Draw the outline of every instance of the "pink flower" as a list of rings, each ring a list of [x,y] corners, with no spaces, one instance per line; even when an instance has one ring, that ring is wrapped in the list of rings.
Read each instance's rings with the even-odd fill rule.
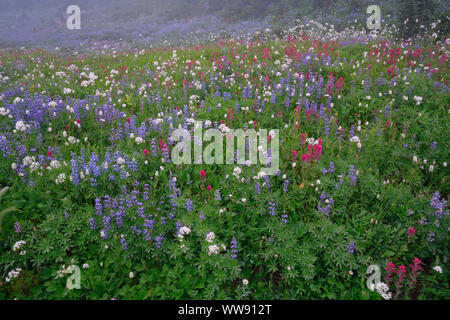
[[[208,185],[207,187],[207,191],[210,191],[212,187],[210,186],[212,185]]]
[[[302,147],[305,143],[306,138],[304,133],[302,133],[300,142],[301,142]]]
[[[409,266],[413,269],[421,270],[421,265],[420,267],[421,261],[421,260],[417,258],[416,258],[412,260],[413,264]]]
[[[404,279],[406,275],[406,270],[405,266],[401,265],[399,266],[398,267],[398,268],[396,272],[399,276],[399,280],[401,283]]]
[[[203,170],[200,171],[200,176],[202,180],[202,182],[204,182],[206,174],[207,173]]]
[[[297,155],[297,151],[296,150],[292,150],[292,161],[295,161],[295,159]]]
[[[387,272],[387,274],[384,279],[386,284],[389,285],[392,280],[392,276],[395,271],[395,264],[392,263],[394,262],[388,262],[386,267],[385,269]]]
[[[410,227],[408,230],[408,235],[409,237],[413,237],[415,233],[415,232],[414,228]]]
[[[421,264],[421,260],[417,258],[416,258],[411,262],[414,263],[409,265],[410,269],[411,267],[410,281],[410,285],[409,283],[410,288],[416,284],[419,273],[418,271],[422,269],[420,265]]]

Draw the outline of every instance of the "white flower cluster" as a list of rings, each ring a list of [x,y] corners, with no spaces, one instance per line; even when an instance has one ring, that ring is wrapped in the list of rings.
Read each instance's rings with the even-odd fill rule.
[[[257,175],[253,177],[253,179],[258,180],[266,176],[266,173],[263,171],[259,171]]]
[[[50,168],[55,168],[55,169],[60,167],[60,162],[57,160],[52,160],[50,163],[50,167],[48,168],[52,167]]]
[[[360,149],[362,146],[362,145],[358,136],[352,136],[354,137],[350,138],[350,141],[354,143],[357,143],[357,147]]]
[[[439,273],[443,273],[443,271],[441,267],[440,266],[436,266],[432,268],[434,269],[432,270],[434,270]]]
[[[218,254],[220,250],[220,248],[216,245],[215,244],[208,247],[209,252],[207,253],[210,255],[214,254]]]
[[[7,116],[10,112],[10,110],[3,107],[1,107],[0,110],[0,115],[5,116]]]
[[[209,232],[206,236],[206,239],[205,239],[208,243],[212,243],[215,238],[215,234],[213,232]]]
[[[23,165],[29,167],[31,171],[32,172],[36,170],[41,168],[41,167],[40,163],[36,161],[34,156],[26,156],[22,161]],[[17,166],[16,167],[17,169]]]
[[[69,144],[67,143],[74,144],[79,142],[79,139],[74,138],[76,137],[70,136],[69,136],[68,140],[67,138],[68,142],[66,142],[66,146]]]
[[[208,255],[219,254],[220,251],[226,251],[226,248],[224,244],[221,244],[220,246],[216,244],[212,244],[208,246]],[[205,241],[209,243],[211,243],[213,242],[215,238],[215,234],[213,232],[209,232],[206,236]]]
[[[8,275],[5,279],[6,282],[10,282],[13,279],[17,278],[22,270],[21,268],[16,268],[15,270],[11,270],[8,274]]]
[[[16,97],[13,102],[13,104],[17,104],[23,102],[24,100],[19,97]]]
[[[307,138],[306,141],[307,144],[310,145],[315,145],[319,143],[319,141],[314,138],[310,137],[312,138]]]
[[[180,241],[181,242],[182,242],[185,236],[190,234],[191,230],[189,227],[183,226],[179,229],[178,237]],[[181,246],[184,247],[184,245]]]
[[[386,284],[382,282],[378,282],[376,285],[376,289],[378,293],[382,296],[383,299],[388,300],[392,298],[392,294],[393,293],[389,292],[389,288]]]
[[[13,245],[13,250],[14,252],[20,250],[22,246],[26,244],[27,243],[23,240],[21,240],[17,242]],[[26,253],[26,251],[22,250],[20,253],[20,255],[25,255]]]
[[[89,73],[89,75],[86,75],[85,72],[82,72],[80,75],[81,78],[83,76],[89,78],[89,80],[86,80],[82,81],[81,85],[82,87],[86,87],[95,83],[95,80],[99,77],[92,72]]]
[[[59,174],[55,181],[56,184],[60,184],[64,182],[65,182],[66,178],[66,175],[64,173],[60,173],[62,174]]]
[[[413,98],[416,102],[417,105],[420,105],[422,102],[423,98],[419,96],[414,96]]]
[[[26,124],[21,120],[20,120],[16,122],[15,127],[16,130],[22,132],[31,127],[29,126],[31,125]]]
[[[231,131],[231,129],[224,124],[220,124],[218,128],[222,133],[227,133]]]
[[[142,138],[138,136],[138,137],[135,138],[135,142],[139,145],[140,144],[145,143],[145,140]]]
[[[62,265],[62,269],[57,271],[57,277],[61,278],[66,274],[70,273],[70,271],[68,267],[67,269],[65,265]]]
[[[191,106],[195,103],[199,101],[199,99],[200,99],[198,95],[191,95],[189,98],[189,103]]]
[[[238,178],[239,178],[239,176],[241,173],[241,168],[239,167],[235,167],[233,171],[233,175]]]

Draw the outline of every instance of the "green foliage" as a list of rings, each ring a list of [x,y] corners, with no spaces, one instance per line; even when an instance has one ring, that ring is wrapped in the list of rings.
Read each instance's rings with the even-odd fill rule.
[[[175,59],[172,47],[139,52],[91,53],[82,58],[38,51],[32,54],[4,52],[1,72],[17,83],[26,83],[30,93],[45,92],[54,100],[65,99],[63,88],[73,88],[72,102],[89,101],[89,110],[83,110],[80,129],[75,127],[73,114],[65,111],[41,123],[39,129],[26,134],[9,130],[7,142],[15,141],[0,163],[0,183],[11,186],[12,192],[0,192],[5,229],[12,231],[11,217],[17,218],[21,232],[6,232],[0,247],[0,298],[67,299],[381,299],[380,295],[366,288],[367,267],[375,263],[384,271],[387,262],[408,266],[414,258],[421,258],[424,270],[419,274],[417,284],[397,297],[401,299],[449,299],[448,208],[444,203],[450,191],[446,163],[449,159],[448,68],[440,59],[449,50],[443,45],[428,44],[418,57],[412,56],[416,45],[401,47],[394,42],[341,40],[335,42],[302,38],[300,33],[294,40],[253,38],[248,42],[210,43],[199,48],[177,48]],[[193,113],[197,119],[221,122],[232,128],[252,127],[280,129],[280,174],[270,177],[268,186],[263,178],[257,179],[257,166],[242,166],[239,178],[233,175],[234,165],[176,165],[162,161],[161,149],[156,146],[153,157],[151,139],[166,141],[171,128],[182,126]],[[105,173],[96,176],[94,187],[90,180],[94,174],[85,170],[77,186],[71,180],[71,158],[88,163],[94,151]],[[158,130],[149,130],[145,143],[137,144],[130,132],[124,133],[128,118],[134,122],[135,135],[140,124],[159,117],[163,120]],[[241,7],[243,16],[269,11],[274,20],[296,2],[285,1],[276,6],[263,1],[257,6],[252,0],[248,8],[258,8],[252,13]],[[26,166],[26,179],[15,170],[13,164],[24,163],[18,145],[37,158],[42,154],[45,166],[36,171]],[[302,132],[315,143],[320,137],[323,151],[319,161],[302,162],[300,156],[307,153],[307,145],[301,142]],[[108,150],[112,158],[107,166],[121,169],[117,158],[111,155],[118,151],[138,167],[122,177],[117,171],[105,169],[103,161]],[[135,213],[137,202],[142,202],[143,213],[153,221],[151,240],[145,240],[131,228],[143,225],[143,218]],[[96,107],[108,105],[110,97],[114,107],[127,114],[101,123]],[[71,264],[80,267],[81,288],[71,290],[66,287]],[[105,206],[105,195],[123,205],[122,226],[116,221],[117,208]],[[396,77],[386,76],[391,50],[401,52],[396,61]],[[47,155],[49,148],[56,145],[61,153],[59,167],[52,167]],[[172,210],[170,178],[176,177],[175,218],[162,220]],[[82,86],[80,73],[89,71],[101,76],[91,86]],[[102,237],[103,215],[113,215],[108,237]],[[206,73],[203,80],[187,70],[194,59],[199,62],[198,71]],[[304,100],[312,101],[319,112],[307,118]],[[254,83],[259,92],[250,98],[243,96],[243,89]],[[162,67],[171,78],[171,85],[155,77]],[[342,88],[332,87],[332,95],[326,96],[331,74],[335,85],[342,77]],[[181,239],[177,231],[178,223],[192,230]],[[15,124],[2,115],[1,127],[13,129]],[[220,73],[212,60],[220,56],[225,65]],[[17,71],[13,63],[22,59],[28,71]],[[237,244],[237,258],[231,256],[231,242],[234,237]],[[297,92],[286,100],[286,83]],[[59,81],[54,70],[67,72],[67,78]],[[185,207],[187,199],[194,200],[194,207],[189,213]],[[8,273],[22,268],[18,276],[7,281]],[[96,198],[102,201],[102,214],[96,214]],[[220,2],[210,1],[210,10],[219,10]],[[230,1],[227,7],[236,18],[239,14]],[[299,56],[285,54],[292,44]],[[121,70],[112,84],[111,70]],[[159,233],[164,239],[160,248],[155,243]],[[81,142],[69,143],[63,132]],[[350,139],[350,131],[359,138],[360,145]],[[210,245],[219,246],[218,254],[211,254]],[[210,231],[216,236],[212,242],[205,240]],[[65,174],[66,180],[56,184],[59,174]],[[293,166],[292,150],[299,152]],[[199,175],[200,170],[206,170],[205,182]],[[263,111],[255,113],[257,99]],[[68,58],[78,71],[69,70]],[[0,84],[1,92],[8,90],[8,84]],[[192,95],[199,95],[198,101],[189,102]],[[434,270],[434,266],[442,266],[443,274]],[[262,58],[266,47],[271,58]],[[193,86],[198,79],[202,86],[198,90]],[[22,211],[17,217],[9,213],[14,210]],[[309,75],[301,83],[298,74]],[[352,2],[355,11],[361,9],[356,2]],[[442,216],[434,206],[442,205]],[[220,193],[222,199],[216,200],[215,191]],[[143,200],[144,191],[148,192],[148,200]],[[280,23],[279,34],[286,32]],[[126,250],[120,241],[126,238]],[[321,91],[314,91],[321,81]],[[328,53],[330,64],[323,58]]]

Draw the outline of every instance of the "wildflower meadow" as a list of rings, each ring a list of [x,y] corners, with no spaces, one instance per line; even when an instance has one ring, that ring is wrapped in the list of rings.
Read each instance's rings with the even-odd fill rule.
[[[0,300],[27,299],[278,300],[329,299],[374,300],[449,299],[449,154],[450,147],[449,34],[437,29],[449,19],[430,21],[412,35],[401,36],[401,23],[390,23],[386,13],[378,29],[368,29],[366,7],[353,16],[340,13],[339,28],[322,16],[312,18],[284,15],[276,30],[269,19],[227,20],[227,27],[211,14],[202,34],[180,29],[205,23],[200,16],[170,30],[182,40],[164,40],[163,32],[132,38],[97,40],[92,32],[82,46],[73,47],[94,22],[83,20],[83,5],[81,1],[80,33],[61,24],[68,41],[14,45],[14,33],[0,32],[0,110]],[[217,1],[202,1],[212,5],[201,10],[211,10]],[[49,39],[46,29],[37,30]]]

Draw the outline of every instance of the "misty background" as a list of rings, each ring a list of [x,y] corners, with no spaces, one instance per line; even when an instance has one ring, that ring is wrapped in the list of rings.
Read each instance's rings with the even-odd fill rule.
[[[419,35],[424,25],[440,20],[439,29],[444,38],[449,36],[449,13],[450,1],[388,0],[380,1],[356,0],[174,0],[0,0],[0,48],[25,46],[51,48],[56,46],[80,49],[97,47],[108,48],[123,47],[124,43],[133,46],[139,45],[150,46],[169,44],[193,44],[230,36],[237,37],[246,37],[255,32],[270,28],[275,34],[279,34],[299,18],[304,22],[311,19],[324,23],[332,24],[337,31],[354,24],[365,27],[367,17],[366,10],[369,5],[380,5],[382,17],[382,24],[396,24],[405,38]],[[66,25],[67,16],[66,8],[73,4],[81,7],[81,30],[69,30]]]

